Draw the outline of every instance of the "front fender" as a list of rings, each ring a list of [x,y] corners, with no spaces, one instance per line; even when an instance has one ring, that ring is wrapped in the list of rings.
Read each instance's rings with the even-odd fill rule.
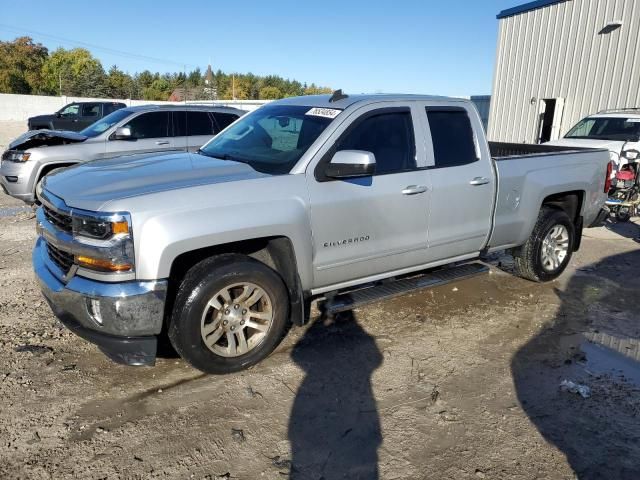
[[[312,253],[311,228],[307,209],[304,179],[301,175],[290,175],[269,178],[253,181],[212,185],[188,189],[188,192],[179,190],[163,193],[164,198],[173,197],[173,206],[170,199],[164,200],[168,208],[136,216],[135,208],[131,210],[134,226],[134,240],[136,251],[136,270],[138,279],[163,279],[169,276],[173,262],[179,255],[199,249],[266,237],[287,237],[292,244],[303,290],[310,289],[313,281],[311,265]],[[241,184],[255,188],[240,188]],[[188,199],[201,199],[192,203]],[[243,192],[240,196],[236,190]]]

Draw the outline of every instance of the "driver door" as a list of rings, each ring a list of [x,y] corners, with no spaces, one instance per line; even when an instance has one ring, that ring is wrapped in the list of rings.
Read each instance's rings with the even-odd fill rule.
[[[306,176],[311,206],[310,210],[314,247],[314,288],[321,288],[422,264],[427,257],[427,232],[430,191],[429,171],[422,168],[425,164],[423,135],[419,128],[414,128],[414,119],[418,116],[409,103],[391,102],[382,107],[373,104],[363,108],[356,119],[338,128],[331,139],[327,150],[318,152],[321,158],[317,164],[311,163],[306,172]],[[376,171],[372,176],[349,179],[328,178],[323,174],[334,153],[342,150],[359,150],[373,153],[376,161]]]
[[[75,103],[67,105],[63,110],[57,112],[61,115],[53,120],[53,125],[55,129],[60,130],[65,130],[78,131],[85,127],[78,124],[80,116],[80,105]]]

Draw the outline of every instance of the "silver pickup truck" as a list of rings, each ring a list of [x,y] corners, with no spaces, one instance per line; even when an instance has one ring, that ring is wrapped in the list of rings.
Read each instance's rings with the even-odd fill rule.
[[[479,116],[470,101],[437,97],[396,95],[344,95],[338,91],[332,95],[291,98],[267,104],[230,125],[196,153],[149,154],[89,162],[46,177],[37,192],[42,205],[37,212],[38,239],[33,252],[33,265],[44,294],[58,318],[78,335],[98,345],[112,359],[129,365],[154,364],[158,339],[167,335],[176,351],[195,368],[215,374],[241,370],[265,358],[278,345],[291,324],[302,325],[308,320],[310,302],[319,299],[328,314],[487,271],[486,266],[473,260],[495,250],[512,250],[518,275],[533,281],[550,281],[562,273],[580,242],[582,229],[602,221],[610,167],[608,151],[487,143]]]

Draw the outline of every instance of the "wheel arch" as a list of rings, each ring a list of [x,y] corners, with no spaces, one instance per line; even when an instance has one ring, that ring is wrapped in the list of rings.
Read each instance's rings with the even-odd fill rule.
[[[264,263],[278,273],[285,284],[290,299],[291,315],[292,322],[297,325],[303,325],[308,317],[308,307],[298,272],[298,265],[292,241],[287,236],[270,236],[205,247],[181,253],[171,263],[169,279],[169,289],[166,308],[167,313],[171,312],[177,290],[187,272],[195,265],[205,259],[217,255],[228,253],[242,254]]]
[[[575,227],[575,233],[573,251],[578,251],[581,243],[583,224],[582,208],[583,208],[585,192],[581,190],[570,191],[552,194],[544,198],[540,208],[549,207],[564,211],[568,215]]]

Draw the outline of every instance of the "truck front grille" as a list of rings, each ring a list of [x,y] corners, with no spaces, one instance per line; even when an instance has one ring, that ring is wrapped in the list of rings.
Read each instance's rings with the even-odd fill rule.
[[[59,249],[47,243],[47,251],[50,258],[65,274],[70,270],[74,262],[74,256],[69,253]]]
[[[43,204],[43,209],[45,217],[48,221],[59,229],[69,233],[73,232],[72,231],[72,220],[70,215],[56,211],[50,208]]]

